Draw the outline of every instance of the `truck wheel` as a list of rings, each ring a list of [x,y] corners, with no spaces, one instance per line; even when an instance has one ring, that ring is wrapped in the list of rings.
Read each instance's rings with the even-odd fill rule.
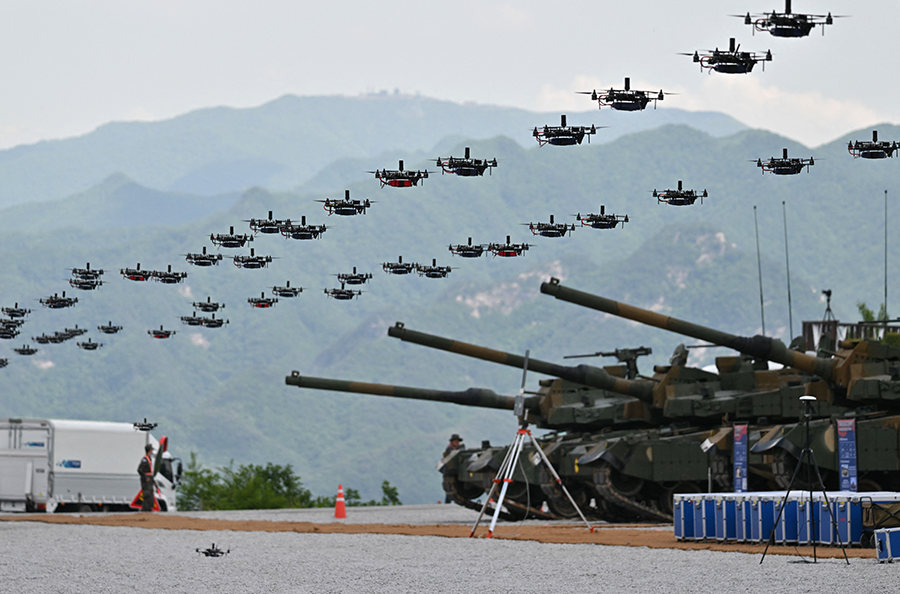
[[[90,505],[88,504],[82,504],[78,505],[75,511],[78,513],[90,513],[93,511]]]

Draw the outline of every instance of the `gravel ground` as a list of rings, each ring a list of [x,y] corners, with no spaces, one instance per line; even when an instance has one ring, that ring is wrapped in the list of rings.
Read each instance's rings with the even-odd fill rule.
[[[130,591],[206,593],[281,592],[596,592],[698,592],[746,592],[752,589],[770,592],[896,592],[900,566],[853,558],[849,567],[841,561],[825,560],[816,565],[797,563],[793,557],[768,557],[761,567],[758,555],[603,546],[542,544],[533,542],[407,536],[151,530],[119,527],[55,525],[25,522],[1,522],[0,527],[0,580],[4,591],[22,593],[41,592],[93,593]],[[348,521],[356,523],[471,523],[474,512],[451,506],[405,506],[382,510],[350,509]],[[190,515],[228,519],[259,519],[332,521],[330,509],[238,512],[202,512]],[[207,558],[194,551],[214,544],[232,551],[223,558]]]

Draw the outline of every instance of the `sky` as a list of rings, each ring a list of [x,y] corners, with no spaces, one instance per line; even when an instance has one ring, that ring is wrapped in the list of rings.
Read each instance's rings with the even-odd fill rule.
[[[454,101],[517,107],[537,111],[586,111],[593,106],[588,98],[575,92],[621,85],[627,75],[635,88],[675,93],[659,106],[727,113],[750,127],[768,129],[813,147],[879,122],[900,123],[900,55],[894,42],[900,25],[900,1],[793,0],[793,12],[851,15],[802,39],[778,39],[764,33],[753,35],[742,19],[726,15],[784,9],[784,0],[605,1],[398,0],[317,2],[289,0],[5,0],[0,9],[0,148],[84,134],[109,121],[156,121],[212,106],[255,107],[284,95],[357,95],[383,91],[407,93]],[[747,51],[773,51],[774,61],[748,75],[704,74],[683,52],[726,47],[731,36]]]

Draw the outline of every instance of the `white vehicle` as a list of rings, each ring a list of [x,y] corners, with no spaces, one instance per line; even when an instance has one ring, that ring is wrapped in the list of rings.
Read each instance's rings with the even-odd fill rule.
[[[177,484],[181,478],[182,462],[167,452],[168,440],[164,436],[159,441],[147,431],[140,431],[128,423],[36,419],[0,418],[0,512],[60,512],[125,511],[134,508],[132,504],[141,489],[137,469],[147,443],[153,444],[156,495],[161,511],[175,510]]]

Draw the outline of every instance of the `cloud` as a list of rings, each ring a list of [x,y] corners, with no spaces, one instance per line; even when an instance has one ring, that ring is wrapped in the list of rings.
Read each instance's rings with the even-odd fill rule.
[[[198,333],[193,333],[189,335],[191,343],[196,346],[206,349],[210,348],[210,343],[202,334]]]
[[[191,287],[188,285],[182,285],[178,287],[178,291],[181,296],[192,299],[194,296]]]
[[[38,359],[33,361],[33,364],[37,367],[42,370],[46,370],[55,367],[55,363],[49,360],[44,360]]]

